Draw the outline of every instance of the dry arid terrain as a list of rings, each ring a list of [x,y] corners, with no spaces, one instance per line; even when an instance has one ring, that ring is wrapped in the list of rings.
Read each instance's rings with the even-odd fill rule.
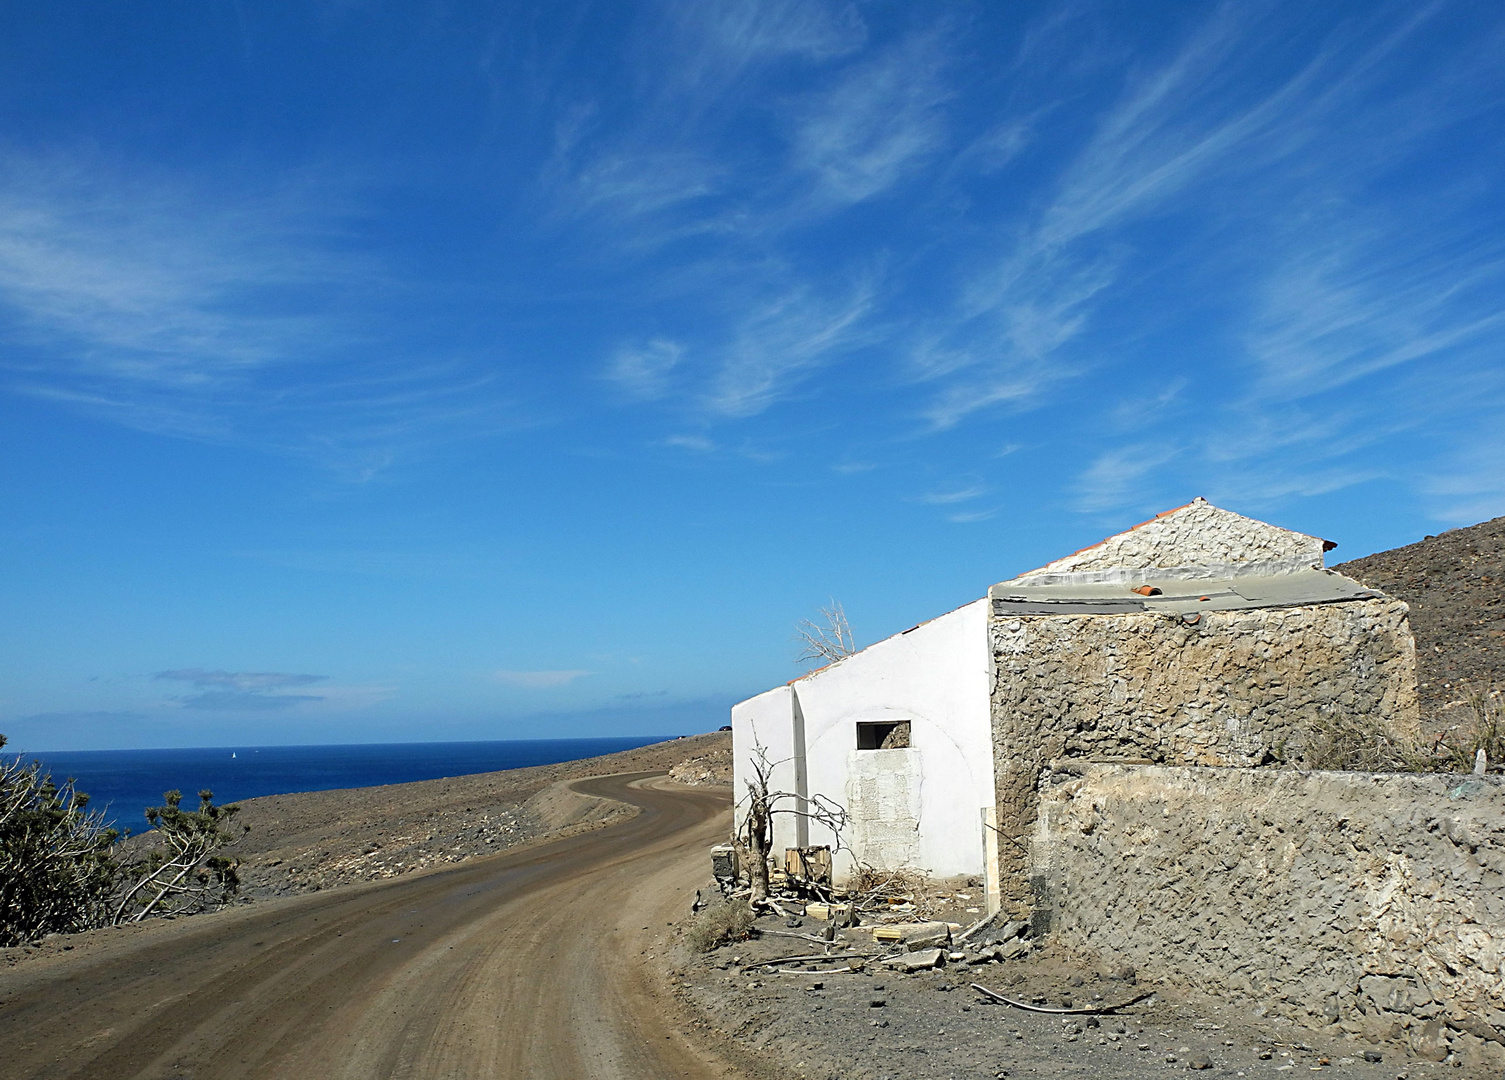
[[[389,878],[500,851],[546,836],[596,827],[631,808],[583,799],[567,790],[568,781],[606,773],[666,772],[678,764],[720,754],[730,761],[730,733],[719,732],[682,738],[610,755],[557,764],[404,784],[262,797],[245,801],[236,823],[251,827],[234,851],[242,860],[243,893],[250,898],[265,898]]]
[[[985,955],[990,928],[939,968],[908,972],[882,964],[870,927],[847,927],[827,946],[815,940],[825,925],[799,912],[758,918],[754,935],[704,954],[686,948],[691,898],[715,894],[706,849],[730,831],[730,735],[719,731],[580,762],[375,788],[273,796],[243,803],[242,901],[219,913],[44,941],[0,952],[0,1077],[134,1077],[453,1076],[870,1078],[1135,1077],[1173,1072],[1250,1077],[1319,1070],[1366,1078],[1486,1075],[1463,1060],[1440,1064],[1397,1044],[1380,1045],[1228,1008],[1034,943],[1001,960]],[[1417,641],[1424,719],[1443,724],[1462,687],[1505,683],[1505,518],[1338,566],[1339,570],[1408,601]],[[932,914],[960,925],[977,918],[973,883],[957,882]],[[1043,1008],[1126,1006],[1104,1015],[1033,1013],[991,1000],[971,983]],[[795,954],[810,962],[769,968],[765,961]]]
[[[1336,570],[1407,602],[1417,647],[1419,689],[1424,722],[1447,724],[1465,687],[1505,687],[1505,516],[1334,566]]]
[[[0,970],[0,1077],[6,1080],[159,1078],[422,1078],[497,1077],[622,1080],[758,1075],[728,1066],[674,1005],[658,968],[669,927],[704,874],[706,846],[725,835],[729,819],[725,789],[689,788],[668,781],[657,775],[623,774],[571,782],[571,792],[583,801],[625,804],[633,809],[596,828],[400,877],[235,906],[215,913],[47,940],[39,949],[13,950]]]

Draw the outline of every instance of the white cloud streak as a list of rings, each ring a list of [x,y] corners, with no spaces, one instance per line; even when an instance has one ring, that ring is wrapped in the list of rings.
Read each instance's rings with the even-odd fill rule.
[[[576,680],[595,674],[590,670],[568,669],[566,670],[499,670],[492,673],[492,677],[497,681],[516,688],[534,690],[558,689],[567,686]]]
[[[842,204],[861,202],[889,190],[942,148],[946,138],[945,121],[939,107],[951,96],[941,77],[942,52],[935,37],[914,36],[875,56],[848,68],[833,87],[802,105],[791,147],[795,167],[815,175],[823,198]]]
[[[712,413],[730,417],[748,417],[766,410],[770,405],[794,392],[802,381],[862,340],[864,318],[870,313],[875,298],[872,287],[863,283],[838,300],[819,297],[800,287],[762,304],[742,322],[729,346],[721,353],[705,402]]]
[[[639,400],[654,400],[664,397],[671,389],[671,378],[681,363],[685,350],[680,344],[664,339],[653,339],[639,346],[622,347],[613,358],[608,371],[609,378],[616,382],[629,397]]]
[[[417,444],[516,426],[511,407],[492,376],[452,359],[394,355],[371,335],[380,318],[364,308],[395,288],[377,264],[349,252],[345,206],[306,193],[246,197],[197,191],[159,177],[128,175],[113,163],[89,158],[34,160],[11,153],[0,158],[0,334],[10,343],[0,364],[11,391],[42,398],[142,430],[211,441],[243,441],[313,457],[355,478],[368,477]]]

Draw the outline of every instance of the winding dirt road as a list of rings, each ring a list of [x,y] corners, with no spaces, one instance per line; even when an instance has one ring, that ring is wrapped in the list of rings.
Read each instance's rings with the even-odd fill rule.
[[[99,932],[75,952],[37,959],[0,974],[0,1078],[301,1078],[427,1078],[514,1077],[595,1080],[738,1076],[682,1035],[672,1003],[650,974],[647,957],[663,946],[668,920],[683,914],[691,892],[706,879],[706,847],[726,832],[726,795],[661,784],[640,775],[577,781],[576,790],[636,804],[642,812],[615,826],[427,874],[116,932]]]

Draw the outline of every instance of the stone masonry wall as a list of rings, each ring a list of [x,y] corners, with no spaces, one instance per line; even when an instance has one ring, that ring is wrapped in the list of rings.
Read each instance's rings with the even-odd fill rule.
[[[1210,568],[1204,576],[1216,576],[1233,568],[1249,573],[1270,573],[1274,568],[1321,567],[1323,563],[1323,540],[1287,530],[1227,511],[1199,500],[1014,579],[1023,585],[1063,574],[1102,576],[1111,580],[1137,576],[1132,572],[1194,567]]]
[[[993,657],[992,728],[1000,858],[1000,896],[1005,906],[1021,917],[1031,908],[1028,861],[1042,770],[1056,758],[1142,760],[1157,764],[1251,766],[1299,762],[1313,724],[1325,718],[1361,718],[1409,732],[1416,724],[1415,656],[1404,604],[1387,598],[1304,607],[1203,613],[1195,626],[1162,614],[994,617],[991,624]]]
[[[1131,964],[1141,975],[1257,1006],[1258,1011],[1314,1028],[1332,1025],[1367,1040],[1404,1039],[1417,1052],[1438,1061],[1451,1050],[1460,1062],[1505,1067],[1505,806],[1505,781],[1492,777],[1153,767],[1095,766],[1044,791],[1033,845],[1037,887],[1057,942],[1113,965]]]

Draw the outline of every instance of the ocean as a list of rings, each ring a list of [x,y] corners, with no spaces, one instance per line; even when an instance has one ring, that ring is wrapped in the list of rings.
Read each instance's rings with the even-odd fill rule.
[[[138,831],[147,827],[143,812],[147,806],[161,805],[164,791],[182,790],[184,806],[197,805],[199,790],[212,790],[216,803],[223,804],[265,795],[384,785],[571,761],[639,747],[664,740],[667,736],[613,738],[294,746],[78,751],[27,754],[26,759],[39,759],[58,781],[73,776],[77,790],[90,794],[89,808],[102,810],[115,827]]]

